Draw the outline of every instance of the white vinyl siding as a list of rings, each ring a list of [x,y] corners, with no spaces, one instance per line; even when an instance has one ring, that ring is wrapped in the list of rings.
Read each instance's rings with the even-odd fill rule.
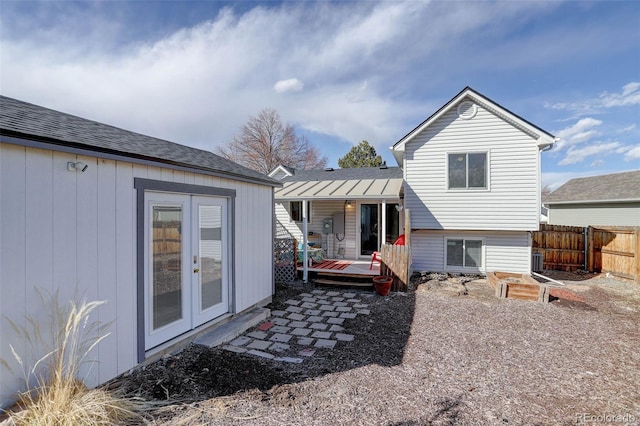
[[[414,271],[445,272],[472,272],[484,274],[488,271],[497,271],[521,273],[530,273],[531,246],[529,232],[505,232],[501,231],[491,232],[472,231],[468,232],[458,232],[454,235],[446,231],[419,231],[411,234],[412,254],[412,266]],[[483,240],[483,247],[484,265],[479,268],[459,268],[446,266],[446,243],[447,239]]]
[[[406,144],[404,165],[405,175],[405,207],[411,211],[412,228],[422,229],[479,230],[537,230],[539,222],[539,186],[538,182],[539,168],[539,152],[535,140],[518,128],[479,105],[477,113],[472,119],[460,119],[454,107]],[[448,189],[448,153],[476,153],[487,152],[487,190]]]
[[[137,315],[136,192],[133,181],[135,177],[232,189],[236,189],[235,224],[235,282],[233,306],[235,312],[240,312],[271,297],[273,285],[272,234],[273,224],[271,187],[156,167],[1,143],[0,148],[0,294],[0,314],[20,324],[25,324],[25,314],[31,315],[45,325],[47,311],[41,305],[36,289],[51,292],[59,291],[60,299],[65,303],[77,293],[89,300],[106,300],[91,319],[110,324],[109,335],[88,358],[101,360],[92,365],[87,379],[90,386],[105,382],[137,364]],[[24,339],[17,337],[5,319],[0,322],[1,349],[0,356],[15,368],[15,376],[0,365],[0,406],[5,406],[20,387],[19,380],[22,376],[9,348],[10,342],[28,363],[36,354],[30,353]],[[67,171],[67,161],[82,161],[89,166],[84,173]]]
[[[584,226],[640,226],[640,202],[630,202],[626,203],[609,203],[587,204],[559,205],[553,205],[549,206],[548,215],[548,223],[555,225]]]

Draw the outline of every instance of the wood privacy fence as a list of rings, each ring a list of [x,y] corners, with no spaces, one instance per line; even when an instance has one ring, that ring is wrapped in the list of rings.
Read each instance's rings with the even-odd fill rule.
[[[409,266],[411,257],[410,254],[410,248],[406,245],[400,245],[384,244],[381,248],[381,254],[380,275],[394,277],[391,291],[407,291],[407,287],[410,279]]]
[[[621,277],[632,279],[639,283],[640,275],[640,227],[579,227],[542,224],[539,231],[532,233],[532,247],[533,253],[542,253],[544,269],[556,270],[575,271],[579,269],[594,272],[608,272]]]

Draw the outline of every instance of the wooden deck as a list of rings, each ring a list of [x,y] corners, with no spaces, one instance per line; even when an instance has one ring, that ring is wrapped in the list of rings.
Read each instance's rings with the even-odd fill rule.
[[[316,264],[308,268],[309,275],[314,280],[316,284],[328,285],[349,286],[369,287],[373,285],[372,278],[380,274],[380,270],[379,263],[375,262],[371,270],[370,268],[370,260],[330,259],[324,261],[349,262],[351,263],[342,269],[336,269],[318,268],[317,266],[322,264]],[[296,271],[303,272],[303,266],[298,266]]]

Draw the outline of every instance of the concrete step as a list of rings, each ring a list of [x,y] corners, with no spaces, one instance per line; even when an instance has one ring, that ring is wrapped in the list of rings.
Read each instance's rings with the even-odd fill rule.
[[[195,340],[194,344],[202,345],[211,348],[227,342],[233,340],[248,329],[255,326],[270,317],[270,311],[268,308],[256,307],[245,313],[236,316],[205,334]]]

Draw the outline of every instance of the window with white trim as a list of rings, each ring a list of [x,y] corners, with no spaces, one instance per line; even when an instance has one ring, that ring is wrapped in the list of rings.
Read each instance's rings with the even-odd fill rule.
[[[298,222],[302,222],[303,218],[302,205],[302,201],[290,201],[290,216],[292,221]],[[307,223],[311,222],[310,221],[311,215],[311,202],[307,200]]]
[[[487,189],[487,152],[479,153],[448,153],[448,189]]]
[[[446,266],[449,268],[482,268],[483,264],[483,241],[482,239],[446,238]]]

